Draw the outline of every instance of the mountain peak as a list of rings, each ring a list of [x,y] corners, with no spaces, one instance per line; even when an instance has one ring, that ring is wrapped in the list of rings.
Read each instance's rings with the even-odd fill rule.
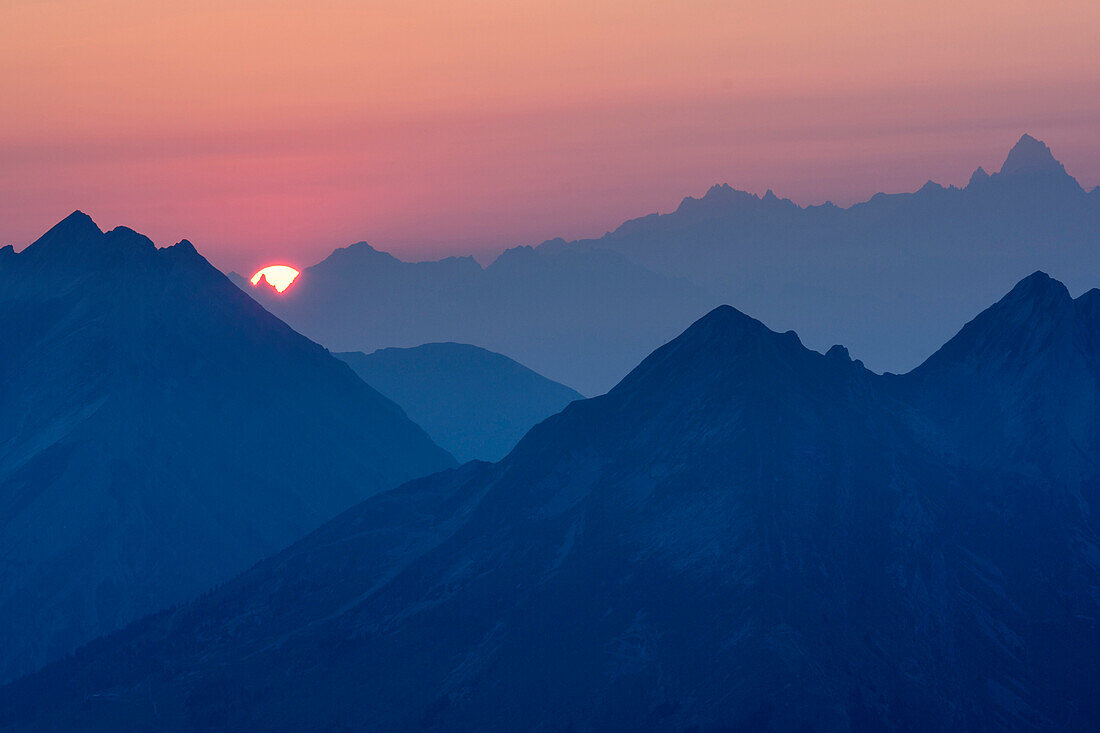
[[[1020,281],[1001,299],[969,322],[946,344],[912,373],[917,374],[950,364],[971,363],[994,364],[1007,358],[1015,362],[1024,363],[1034,362],[1039,351],[1047,348],[1056,334],[1061,333],[1067,319],[1072,319],[1076,306],[1065,285],[1041,271],[1037,271]]]
[[[727,183],[712,185],[701,198],[687,197],[682,200],[676,212],[720,212],[725,211],[737,205],[748,206],[759,202],[760,198],[745,191],[733,188]]]
[[[67,247],[72,244],[84,243],[95,240],[101,237],[103,233],[91,218],[82,211],[76,210],[67,216],[55,225],[36,241],[27,247],[27,251],[39,252],[52,250],[60,246]]]
[[[337,264],[341,266],[369,263],[402,263],[402,261],[387,252],[376,249],[363,240],[341,248],[336,249],[318,265],[330,264]]]
[[[748,370],[760,374],[774,374],[781,364],[808,352],[794,331],[774,332],[761,322],[728,305],[720,305],[700,318],[679,336],[651,354],[613,389],[612,393],[636,389],[642,384],[647,389],[665,389],[673,383],[700,384],[726,379],[734,371]]]
[[[1071,311],[1073,307],[1073,300],[1064,284],[1041,271],[1036,271],[1020,281],[999,301],[984,312],[978,319],[988,315],[990,323],[997,323],[1001,328],[1006,327],[1021,328],[1031,331],[1040,331],[1055,327],[1061,316]]]
[[[1025,133],[1010,151],[1003,164],[1000,171],[1001,175],[1010,175],[1032,173],[1055,173],[1066,174],[1065,168],[1053,155],[1049,147],[1043,142]]]
[[[103,233],[95,223],[91,217],[82,211],[75,210],[63,219],[47,233],[64,233],[68,235],[77,234],[87,235],[92,234],[101,234]]]
[[[1064,284],[1042,271],[1037,271],[1018,282],[1001,302],[1025,300],[1042,303],[1071,301],[1068,290]]]
[[[725,336],[740,334],[747,330],[769,330],[761,322],[747,315],[726,303],[716,307],[699,319],[680,336],[684,338],[695,336],[718,334]]]
[[[989,181],[990,176],[981,165],[973,173],[969,181],[968,185],[980,184]]]

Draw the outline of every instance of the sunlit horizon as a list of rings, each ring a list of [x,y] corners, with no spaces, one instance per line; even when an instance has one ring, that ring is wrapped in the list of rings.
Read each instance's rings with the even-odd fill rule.
[[[600,235],[627,219],[666,210],[720,182],[761,195],[769,189],[800,204],[852,204],[882,192],[915,191],[929,179],[963,186],[978,165],[991,170],[1025,131],[1046,142],[1087,189],[1100,183],[1100,152],[1094,141],[1100,110],[1100,4],[1078,0],[1042,5],[1024,2],[830,3],[631,3],[615,0],[515,3],[493,0],[469,6],[422,0],[396,5],[329,0],[312,3],[105,0],[99,3],[13,1],[0,8],[0,143],[0,244],[33,242],[42,225],[77,207],[137,229],[157,241],[192,240],[220,269],[245,272],[266,261],[317,262],[337,247],[364,239],[406,260],[491,253],[516,245]]]
[[[265,278],[267,283],[271,285],[277,292],[282,293],[293,283],[300,273],[300,271],[292,267],[285,265],[272,265],[261,269],[254,274],[250,281],[252,285],[256,286],[260,282],[261,278]]]

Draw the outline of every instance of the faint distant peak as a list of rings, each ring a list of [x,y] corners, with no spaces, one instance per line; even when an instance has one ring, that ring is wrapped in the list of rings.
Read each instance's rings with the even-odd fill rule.
[[[540,261],[541,255],[563,251],[564,248],[556,248],[552,246],[543,251],[540,247],[533,247],[529,245],[518,245],[502,251],[493,262],[491,266],[497,269],[507,266],[524,265]]]
[[[916,193],[921,194],[926,194],[946,191],[946,188],[932,180],[927,180]]]
[[[339,248],[332,254],[343,253],[350,256],[365,257],[380,257],[398,259],[389,253],[375,248],[365,241],[360,241],[343,248]]]
[[[390,264],[403,262],[387,252],[375,249],[364,240],[341,248],[337,248],[323,260],[313,267],[321,267],[327,265],[351,266],[383,263]]]
[[[1067,175],[1064,166],[1053,155],[1049,147],[1043,142],[1025,133],[1011,150],[1005,160],[1000,171],[1001,175],[1011,175],[1033,173],[1058,173]]]
[[[990,180],[990,176],[988,173],[983,167],[979,166],[973,173],[970,178],[968,185],[971,185],[984,183]]]
[[[750,193],[733,188],[727,183],[712,185],[700,199],[690,196],[683,198],[676,212],[719,212],[738,207],[743,207],[760,203],[760,198]]]

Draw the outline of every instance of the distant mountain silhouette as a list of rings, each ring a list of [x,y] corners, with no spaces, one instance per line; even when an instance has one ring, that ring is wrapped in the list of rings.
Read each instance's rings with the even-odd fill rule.
[[[1066,171],[1063,164],[1056,160],[1048,146],[1044,143],[1025,133],[1009,153],[1000,171],[1000,176],[1026,176],[1045,175],[1052,176],[1067,182],[1072,179]]]
[[[611,249],[653,271],[689,279],[726,301],[735,302],[782,328],[795,328],[812,348],[821,350],[838,341],[846,344],[875,370],[908,371],[951,335],[955,324],[995,297],[1006,282],[1025,272],[1043,269],[1068,273],[1074,290],[1100,281],[1100,188],[1087,194],[1043,143],[1025,134],[1008,154],[1000,171],[991,176],[979,167],[965,188],[944,187],[930,181],[915,193],[878,195],[845,209],[830,205],[802,207],[769,192],[763,198],[722,185],[711,188],[702,199],[686,198],[675,212],[632,220],[603,237],[569,245]]]
[[[844,342],[874,370],[908,371],[952,334],[955,325],[998,295],[1004,283],[1036,269],[1065,272],[1074,291],[1100,280],[1100,188],[1087,194],[1043,143],[1025,134],[1008,154],[1000,171],[991,175],[978,167],[966,188],[944,187],[930,181],[914,193],[880,194],[846,209],[831,205],[801,207],[769,191],[762,197],[719,184],[700,198],[685,198],[675,212],[632,219],[601,238],[567,243],[560,239],[508,251],[483,271],[470,257],[427,263],[403,263],[362,243],[336,252],[310,269],[283,296],[234,280],[297,330],[336,351],[367,350],[435,341],[460,341],[507,353],[538,372],[594,395],[606,391],[645,355],[719,303],[734,302],[783,329],[795,329],[816,350]]]
[[[409,349],[389,348],[366,354],[355,352],[335,354],[369,384],[401,406],[413,421],[425,429],[432,439],[462,462],[475,459],[495,461],[504,457],[531,427],[583,396],[570,388],[547,379],[505,356],[466,344],[432,343]]]
[[[233,575],[369,495],[454,463],[397,406],[367,386],[346,366],[259,307],[202,258],[187,240],[163,249],[126,227],[102,233],[88,216],[77,211],[17,255],[11,250],[0,256],[0,680],[31,669],[150,612],[184,600]]]
[[[469,257],[414,263],[404,262],[363,242],[337,250],[322,262],[303,270],[293,285],[280,295],[269,288],[254,288],[242,275],[230,274],[234,282],[295,329],[335,351],[370,351],[386,347],[408,347],[439,341],[468,343],[509,355],[551,379],[572,385],[588,395],[604,392],[654,347],[672,338],[714,305],[714,300],[686,281],[654,274],[614,253],[577,247],[563,249],[522,247],[509,250],[484,269]]]
[[[872,374],[838,345],[822,355],[725,305],[649,356],[607,395],[574,403],[534,428],[500,464],[470,463],[370,499],[223,587],[174,612],[158,614],[0,692],[0,724],[16,727],[409,730],[1086,730],[1100,727],[1100,573],[1096,507],[1100,498],[1100,434],[1097,290],[1072,301],[1061,285],[1037,273],[969,324],[920,368],[901,377]],[[1080,402],[1062,423],[1048,420],[1072,398]]]

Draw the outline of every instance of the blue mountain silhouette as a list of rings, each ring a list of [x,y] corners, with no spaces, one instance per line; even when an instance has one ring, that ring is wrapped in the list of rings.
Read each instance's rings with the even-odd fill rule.
[[[369,384],[394,401],[441,446],[462,462],[476,459],[494,461],[502,459],[531,427],[583,396],[568,387],[547,379],[505,356],[466,344],[434,343],[406,349],[390,348],[367,354],[356,352],[335,354]]]
[[[434,730],[891,730],[1094,729],[1100,722],[1095,686],[1100,676],[1100,571],[1095,507],[1100,499],[1100,337],[1097,290],[1072,300],[1064,286],[1037,272],[972,321],[921,367],[903,376],[873,374],[838,346],[822,355],[728,306],[719,307],[653,353],[606,395],[577,402],[534,428],[499,464],[474,463],[415,481],[364,502],[207,596],[94,643],[72,658],[0,691],[0,723],[11,727]]]
[[[369,495],[454,463],[397,406],[366,385],[344,364],[276,319],[239,291],[186,241],[163,249],[128,228],[102,233],[89,217],[77,211],[23,251],[0,257],[0,680],[27,671],[150,612],[187,599],[242,570]]]

